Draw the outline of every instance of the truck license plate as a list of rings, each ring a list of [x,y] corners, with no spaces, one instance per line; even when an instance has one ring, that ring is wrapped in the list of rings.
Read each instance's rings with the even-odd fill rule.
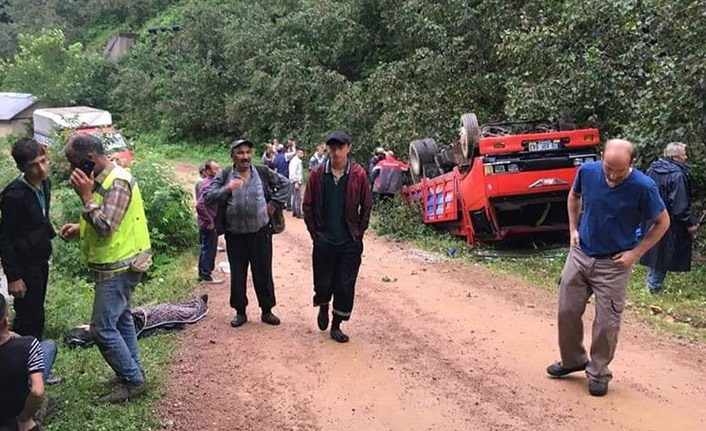
[[[542,151],[555,150],[560,148],[560,140],[546,140],[544,141],[532,142],[528,143],[528,150],[532,152],[537,151]]]

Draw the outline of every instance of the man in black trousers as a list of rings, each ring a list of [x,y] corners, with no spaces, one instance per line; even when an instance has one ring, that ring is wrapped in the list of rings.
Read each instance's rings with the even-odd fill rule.
[[[330,334],[331,338],[340,343],[346,343],[350,338],[340,328],[341,323],[350,319],[355,295],[355,286],[362,259],[364,233],[368,226],[372,205],[372,197],[365,170],[361,165],[353,162],[349,155],[351,148],[351,138],[341,130],[329,134],[326,139],[330,157],[310,174],[303,204],[305,222],[313,241],[314,306],[320,307],[317,322],[320,330],[327,330],[329,322],[329,302],[333,299],[333,318]]]
[[[0,257],[8,282],[8,291],[14,298],[15,317],[13,323],[13,331],[22,336],[32,336],[41,341],[45,323],[45,313],[44,304],[46,295],[48,276],[48,261],[52,252],[51,239],[56,235],[49,218],[51,185],[49,179],[49,161],[45,147],[32,138],[18,140],[12,147],[12,155],[21,174],[4,189],[0,195],[0,209],[2,216],[0,223]]]
[[[225,168],[214,178],[204,196],[205,205],[219,205],[214,222],[218,234],[225,233],[226,246],[231,272],[231,290],[230,305],[237,311],[230,325],[237,328],[248,321],[246,311],[248,303],[246,292],[247,271],[250,266],[255,290],[262,313],[261,320],[269,325],[280,325],[280,320],[272,313],[272,309],[276,304],[272,271],[272,238],[273,230],[272,217],[278,210],[280,215],[289,193],[290,184],[289,179],[263,166],[252,166],[252,143],[247,140],[235,140],[230,147],[230,153],[233,165]]]

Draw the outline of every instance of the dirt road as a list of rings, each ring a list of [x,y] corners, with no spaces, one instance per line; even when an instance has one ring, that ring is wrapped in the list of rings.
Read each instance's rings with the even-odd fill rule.
[[[557,358],[555,314],[556,297],[517,279],[495,276],[475,265],[436,260],[405,245],[394,244],[368,234],[352,320],[343,328],[351,337],[350,344],[338,345],[316,327],[316,311],[312,306],[311,244],[302,220],[288,218],[286,231],[274,238],[274,272],[278,306],[273,310],[282,320],[282,326],[272,327],[261,323],[254,293],[250,285],[249,323],[235,330],[228,325],[233,313],[228,304],[229,284],[202,287],[209,294],[211,308],[207,318],[181,335],[181,350],[171,372],[169,391],[160,408],[163,420],[171,430],[610,430],[706,430],[706,349],[658,335],[637,323],[625,321],[616,358],[611,367],[615,375],[606,398],[589,397],[583,374],[561,380],[549,379],[543,369]],[[590,340],[588,321],[586,339]]]

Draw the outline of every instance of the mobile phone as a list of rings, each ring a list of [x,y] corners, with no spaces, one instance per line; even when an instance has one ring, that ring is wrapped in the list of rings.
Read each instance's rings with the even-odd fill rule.
[[[92,173],[95,166],[95,162],[89,159],[84,159],[80,162],[79,166],[79,170],[80,169],[89,177],[90,177]]]

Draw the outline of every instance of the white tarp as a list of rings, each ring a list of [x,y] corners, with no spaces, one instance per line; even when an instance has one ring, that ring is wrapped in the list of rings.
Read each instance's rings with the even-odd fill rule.
[[[112,125],[112,117],[109,111],[88,107],[78,106],[80,107],[70,107],[43,109],[35,110],[33,116],[35,138],[43,142],[47,140],[51,131],[58,131],[64,129],[72,129],[90,127],[103,127]]]

